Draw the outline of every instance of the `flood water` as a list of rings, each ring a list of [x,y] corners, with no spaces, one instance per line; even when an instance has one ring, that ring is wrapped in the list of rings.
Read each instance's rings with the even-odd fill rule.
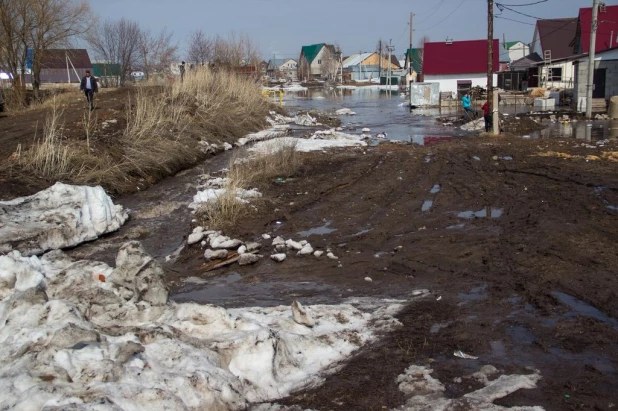
[[[330,112],[343,108],[348,108],[355,112],[356,116],[340,116],[343,127],[352,128],[351,133],[360,134],[363,127],[371,129],[370,135],[375,136],[379,133],[386,133],[389,140],[408,141],[421,145],[427,145],[456,137],[465,137],[475,134],[450,126],[444,126],[435,120],[439,116],[453,117],[461,115],[459,108],[438,108],[409,110],[408,100],[397,91],[389,92],[370,87],[361,87],[356,89],[314,89],[298,92],[289,92],[284,94],[284,105],[290,110],[313,110]],[[547,128],[533,133],[526,137],[535,138],[572,138],[590,141],[618,138],[618,121],[609,122],[603,121],[562,123],[545,120],[541,123]],[[529,106],[500,106],[500,112],[512,116],[529,113],[535,109]],[[562,114],[555,114],[559,119]]]

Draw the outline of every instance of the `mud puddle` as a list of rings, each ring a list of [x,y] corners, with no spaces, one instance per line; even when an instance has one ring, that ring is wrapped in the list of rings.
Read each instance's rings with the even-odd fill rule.
[[[303,231],[298,232],[297,235],[302,238],[306,238],[315,235],[324,235],[332,233],[339,230],[330,227],[333,221],[325,221],[324,225],[316,227]]]
[[[501,218],[505,210],[501,208],[486,207],[478,211],[473,211],[471,210],[460,212],[456,215],[460,218],[466,219],[483,218],[487,218],[496,219]]]
[[[256,276],[243,276],[235,271],[224,275],[209,279],[201,279],[195,282],[188,282],[177,290],[172,299],[177,302],[193,302],[203,304],[212,304],[228,308],[252,306],[267,307],[283,305],[288,305],[296,298],[306,305],[331,303],[334,299],[328,296],[338,292],[337,288],[329,285],[312,282],[275,281],[263,282]]]
[[[197,191],[197,187],[201,175],[217,173],[228,165],[232,152],[225,152],[206,160],[201,164],[191,169],[183,171],[152,186],[146,190],[114,200],[130,210],[130,220],[119,230],[90,243],[85,243],[67,252],[75,258],[86,258],[99,260],[114,266],[118,248],[125,242],[131,240],[139,240],[149,254],[165,266],[169,267],[174,259],[166,261],[166,257],[177,255],[185,242],[185,238],[190,230],[190,226],[193,215],[188,207]]]

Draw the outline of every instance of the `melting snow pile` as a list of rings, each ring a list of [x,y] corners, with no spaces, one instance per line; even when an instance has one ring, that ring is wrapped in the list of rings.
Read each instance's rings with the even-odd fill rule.
[[[485,130],[485,122],[483,117],[480,118],[472,121],[465,124],[461,126],[461,129],[465,131],[476,131]]]
[[[471,410],[502,410],[515,409],[519,411],[543,411],[542,407],[521,407],[509,408],[496,405],[492,402],[520,390],[536,388],[536,383],[542,378],[538,373],[527,375],[502,375],[490,382],[489,378],[499,372],[492,366],[485,366],[478,372],[463,378],[471,378],[483,383],[485,387],[473,392],[466,394],[460,398],[447,398],[444,393],[446,389],[442,383],[431,375],[433,370],[426,367],[413,365],[408,368],[404,374],[400,375],[397,379],[400,391],[404,393],[408,398],[406,405],[396,409],[401,411],[426,410],[456,410],[460,409]],[[457,378],[455,382],[462,383],[462,378]]]
[[[275,151],[277,147],[288,145],[294,145],[297,151],[303,152],[318,151],[324,150],[330,148],[336,148],[360,146],[365,146],[368,144],[362,140],[360,136],[345,133],[334,130],[319,130],[308,139],[289,137],[283,137],[257,143],[249,150],[258,153],[267,153]]]
[[[16,250],[0,258],[0,388],[0,409],[44,409],[185,410],[227,410],[246,409],[249,403],[270,401],[285,396],[294,390],[319,382],[322,376],[363,344],[375,338],[376,331],[401,326],[392,316],[402,307],[398,302],[358,303],[362,309],[349,305],[301,307],[249,308],[227,310],[214,306],[203,306],[191,303],[177,304],[169,301],[162,268],[145,253],[138,242],[130,242],[120,248],[114,269],[100,262],[84,261],[72,262],[59,250],[40,257],[23,257]]]
[[[128,218],[127,212],[119,205],[114,205],[111,199],[101,187],[76,186],[57,183],[51,187],[31,196],[19,198],[9,201],[0,202],[0,253],[6,253],[15,249],[26,255],[38,254],[50,250],[74,246],[83,242],[94,240],[99,236],[119,229]]]
[[[188,208],[197,209],[204,203],[215,201],[227,192],[230,188],[226,186],[228,179],[226,178],[211,178],[201,187],[205,190],[198,191]],[[263,195],[256,189],[247,190],[239,188],[232,188],[235,192],[236,199],[240,202],[245,203],[249,203],[249,200],[253,198],[259,198]]]

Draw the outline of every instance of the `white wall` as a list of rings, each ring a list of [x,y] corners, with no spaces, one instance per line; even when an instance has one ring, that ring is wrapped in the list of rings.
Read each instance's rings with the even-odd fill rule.
[[[457,90],[457,80],[465,80],[472,81],[472,87],[479,86],[485,88],[487,87],[487,73],[478,73],[476,74],[434,75],[424,75],[424,82],[431,83],[436,82],[440,84],[440,92],[452,92],[454,97],[456,96]],[[493,78],[494,86],[497,86],[497,74],[493,74]]]
[[[310,71],[312,76],[321,76],[322,74],[322,65],[321,65],[324,53],[326,49],[325,45],[321,49],[314,60],[313,61],[311,65]]]
[[[509,58],[510,62],[512,62],[520,59],[529,55],[530,53],[529,47],[523,43],[519,42],[516,44],[508,50]]]
[[[539,83],[542,87],[546,87],[568,89],[572,88],[576,85],[574,84],[575,76],[575,70],[574,66],[573,61],[566,61],[568,62],[556,63],[552,64],[547,67],[543,65],[539,66],[539,70],[541,78]],[[551,73],[551,68],[562,68],[562,81],[551,81],[549,73]]]

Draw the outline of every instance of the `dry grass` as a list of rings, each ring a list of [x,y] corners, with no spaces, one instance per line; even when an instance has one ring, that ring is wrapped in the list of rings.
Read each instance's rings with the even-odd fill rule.
[[[79,153],[70,145],[65,142],[63,136],[62,111],[55,105],[51,105],[52,108],[45,121],[43,129],[43,135],[41,139],[36,141],[34,145],[24,155],[20,155],[18,160],[25,169],[32,172],[47,178],[59,180],[67,178],[68,176],[79,177],[83,171],[83,165],[78,161]]]
[[[226,183],[223,191],[217,198],[202,205],[196,214],[202,224],[212,229],[220,229],[225,230],[233,225],[240,218],[248,212],[250,205],[238,198],[237,194],[240,190],[263,186],[276,177],[288,177],[294,175],[298,170],[301,164],[301,157],[295,143],[283,142],[279,144],[270,144],[268,151],[257,153],[247,157],[247,152],[241,152],[232,157],[228,170]]]
[[[184,82],[146,87],[136,87],[125,105],[125,115],[126,125],[122,131],[104,140],[98,138],[97,116],[89,112],[83,115],[79,128],[84,131],[82,139],[66,142],[62,134],[62,106],[69,100],[82,97],[74,92],[66,93],[45,103],[50,111],[49,120],[45,123],[43,139],[27,151],[21,153],[18,164],[26,171],[40,177],[80,184],[102,185],[112,193],[133,192],[142,181],[150,184],[196,164],[206,156],[200,149],[200,140],[206,140],[211,143],[231,141],[264,127],[269,105],[262,97],[259,87],[250,79],[225,72],[213,73],[205,69],[187,75]]]

